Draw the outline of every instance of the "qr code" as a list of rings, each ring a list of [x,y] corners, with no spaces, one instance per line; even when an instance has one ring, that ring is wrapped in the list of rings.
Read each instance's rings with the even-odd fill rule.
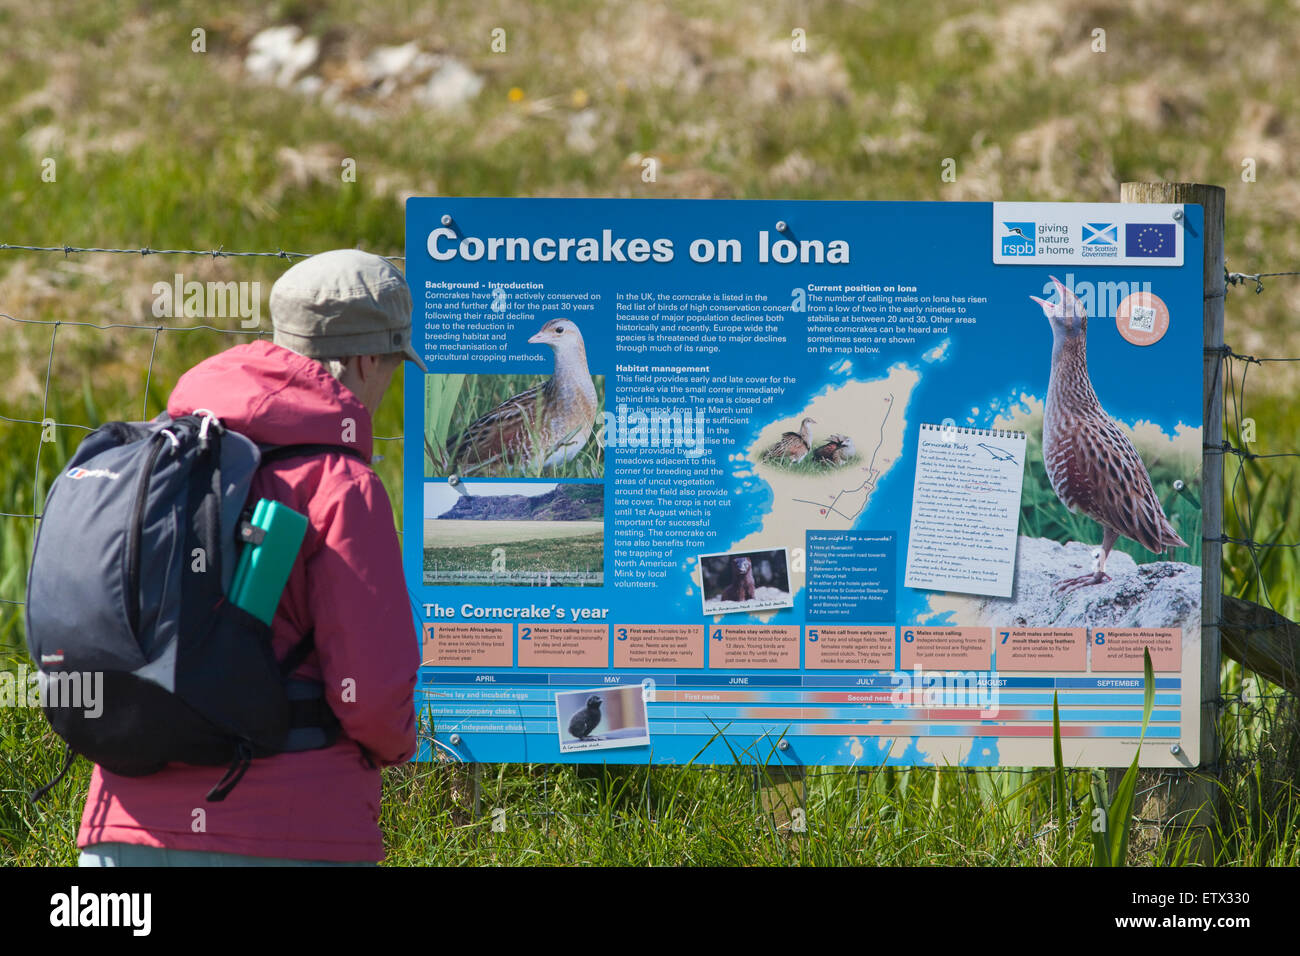
[[[1153,332],[1154,328],[1156,312],[1155,308],[1144,306],[1134,306],[1131,311],[1129,326],[1131,331]]]

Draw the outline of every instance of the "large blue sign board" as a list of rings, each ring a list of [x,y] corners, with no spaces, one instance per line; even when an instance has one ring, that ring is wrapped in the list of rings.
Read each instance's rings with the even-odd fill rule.
[[[404,567],[424,642],[417,702],[429,735],[417,759],[550,762],[1032,765],[1051,763],[1053,694],[1058,695],[1066,762],[1121,766],[1131,761],[1141,725],[1143,650],[1150,652],[1158,685],[1142,763],[1186,767],[1199,761],[1202,209],[1192,205],[416,198],[407,203],[407,275],[414,298],[414,339],[430,373],[406,375]]]

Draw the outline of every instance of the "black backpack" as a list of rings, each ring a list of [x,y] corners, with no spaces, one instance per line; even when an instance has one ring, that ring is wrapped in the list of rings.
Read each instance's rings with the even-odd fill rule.
[[[157,772],[170,762],[230,767],[207,795],[208,801],[223,801],[256,757],[331,746],[340,729],[319,683],[288,679],[314,646],[310,630],[280,663],[271,652],[271,627],[226,599],[241,547],[262,534],[249,521],[248,488],[258,467],[275,460],[333,452],[361,455],[345,445],[259,446],[200,409],[195,414],[143,423],[110,422],[88,435],[50,489],[38,531],[27,585],[26,634],[29,653],[40,669],[42,711],[69,748],[60,774],[31,798],[36,801],[60,780],[78,752],[117,775],[141,776]]]

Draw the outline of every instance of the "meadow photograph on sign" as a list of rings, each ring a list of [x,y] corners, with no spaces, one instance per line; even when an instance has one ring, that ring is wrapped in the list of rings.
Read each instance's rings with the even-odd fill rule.
[[[600,586],[603,581],[604,555],[604,488],[600,483],[556,482],[494,482],[426,483],[425,494],[423,583],[430,585]]]

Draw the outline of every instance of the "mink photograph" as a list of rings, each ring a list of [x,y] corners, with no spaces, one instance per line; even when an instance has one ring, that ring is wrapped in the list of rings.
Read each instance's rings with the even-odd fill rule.
[[[794,606],[790,586],[786,548],[760,551],[700,556],[703,585],[703,610],[705,614],[715,614],[778,609]]]

